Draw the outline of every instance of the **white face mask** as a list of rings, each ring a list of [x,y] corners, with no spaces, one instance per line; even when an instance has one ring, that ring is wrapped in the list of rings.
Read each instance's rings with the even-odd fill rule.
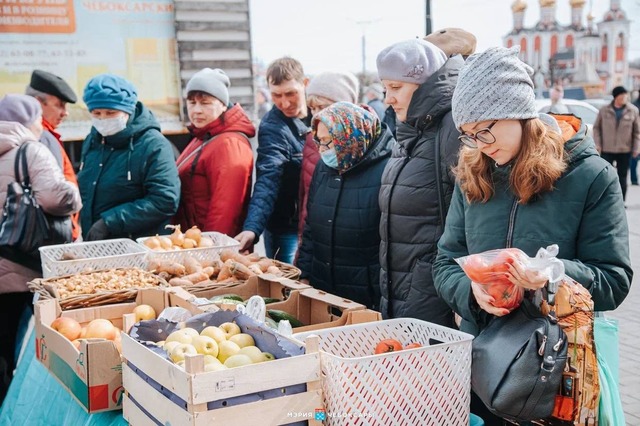
[[[100,119],[92,117],[92,124],[96,129],[102,136],[110,136],[118,133],[126,128],[128,119],[128,115],[122,114],[112,118]]]

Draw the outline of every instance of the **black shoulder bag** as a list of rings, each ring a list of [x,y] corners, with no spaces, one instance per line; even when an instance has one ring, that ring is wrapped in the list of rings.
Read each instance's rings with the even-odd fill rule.
[[[553,311],[545,317],[531,301],[525,299],[517,309],[505,316],[493,318],[482,332],[472,342],[472,365],[471,382],[472,388],[492,413],[506,419],[516,421],[529,421],[549,417],[553,412],[555,397],[560,386],[567,357],[567,336],[558,324]]]
[[[0,224],[0,256],[33,269],[39,269],[39,247],[54,244],[68,243],[72,241],[72,226],[70,216],[55,216],[45,213],[39,205],[32,191],[28,170],[26,152],[28,143],[23,143],[18,150],[15,160],[14,169],[16,181],[9,184],[7,188],[7,195]]]

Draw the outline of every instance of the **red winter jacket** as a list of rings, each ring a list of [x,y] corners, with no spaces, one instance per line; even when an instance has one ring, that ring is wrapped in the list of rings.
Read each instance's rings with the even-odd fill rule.
[[[317,147],[313,139],[313,134],[309,133],[306,138],[305,144],[303,148],[303,157],[301,171],[299,190],[299,213],[298,236],[298,240],[301,241],[307,214],[307,204],[309,189],[315,169],[317,163],[321,157]]]
[[[195,136],[177,160],[179,176],[181,181],[181,198],[178,211],[173,222],[181,225],[183,231],[196,224],[201,231],[217,231],[233,237],[242,231],[243,223],[246,217],[251,194],[253,165],[253,151],[247,138],[255,137],[255,128],[240,105],[236,104],[220,117],[202,129],[192,129]],[[211,137],[215,137],[200,152],[196,151]],[[192,166],[197,157],[197,164],[192,174]]]

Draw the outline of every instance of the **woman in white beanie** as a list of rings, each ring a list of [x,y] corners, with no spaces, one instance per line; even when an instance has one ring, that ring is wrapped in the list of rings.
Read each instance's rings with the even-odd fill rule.
[[[307,106],[314,116],[320,111],[337,102],[344,102],[357,103],[359,91],[359,82],[354,74],[347,72],[329,72],[321,72],[311,79],[306,89]],[[310,132],[307,136],[303,150],[303,157],[301,169],[299,192],[299,216],[298,231],[299,245],[301,240],[307,213],[307,205],[309,188],[316,165],[321,156]]]
[[[380,250],[381,272],[380,276],[381,298],[380,310],[386,318],[411,317],[455,328],[453,313],[447,304],[437,296],[432,279],[432,264],[436,254],[436,243],[442,232],[449,202],[454,186],[454,179],[449,169],[456,163],[460,144],[457,138],[459,134],[451,117],[451,99],[459,70],[465,62],[459,54],[449,57],[434,44],[420,39],[415,39],[397,43],[383,50],[377,57],[378,74],[386,91],[385,102],[393,107],[398,117],[397,144],[383,174],[379,201],[382,214],[380,226],[381,243]]]
[[[181,183],[181,199],[174,222],[180,225],[184,230],[196,225],[201,231],[214,231],[233,236],[240,232],[246,216],[251,194],[253,163],[253,153],[248,138],[255,136],[255,127],[242,108],[240,104],[229,105],[229,90],[230,80],[223,70],[206,68],[193,75],[187,84],[187,111],[191,122],[189,129],[194,137],[177,160],[178,171]]]
[[[464,144],[456,171],[457,181],[434,269],[435,286],[439,294],[462,319],[461,330],[477,335],[493,316],[503,316],[509,311],[492,305],[495,299],[467,277],[454,259],[492,249],[516,247],[533,257],[541,247],[557,244],[566,274],[590,290],[596,311],[614,310],[627,296],[633,274],[629,257],[628,229],[621,191],[615,171],[598,154],[584,124],[574,115],[554,115],[562,135],[540,120],[537,112],[530,67],[518,59],[518,48],[509,49],[497,47],[470,57],[460,73],[452,104],[454,121],[461,134],[460,139]],[[546,280],[525,278],[511,266],[510,281],[527,290],[536,290],[546,285]],[[483,413],[486,424],[502,424],[498,419],[490,423]]]

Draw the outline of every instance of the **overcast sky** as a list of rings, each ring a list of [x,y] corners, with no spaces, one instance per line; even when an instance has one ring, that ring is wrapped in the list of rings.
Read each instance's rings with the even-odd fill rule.
[[[375,58],[382,49],[398,41],[425,35],[425,0],[250,0],[254,57],[266,63],[285,55],[289,55],[301,61],[307,74],[311,75],[326,70],[340,70],[358,72],[362,70],[362,33],[366,33],[366,71],[375,72]],[[460,27],[475,34],[478,40],[478,50],[483,50],[491,46],[502,45],[502,37],[512,29],[512,13],[510,7],[513,0],[431,0],[433,29],[453,26]],[[631,21],[630,58],[640,58],[640,0],[622,0],[622,7]],[[590,3],[597,24],[610,6],[610,0],[587,0],[585,7],[585,22]],[[532,26],[539,20],[540,14],[539,0],[529,0],[525,16],[525,26]],[[564,25],[570,24],[570,9],[569,0],[557,0],[557,21]]]

